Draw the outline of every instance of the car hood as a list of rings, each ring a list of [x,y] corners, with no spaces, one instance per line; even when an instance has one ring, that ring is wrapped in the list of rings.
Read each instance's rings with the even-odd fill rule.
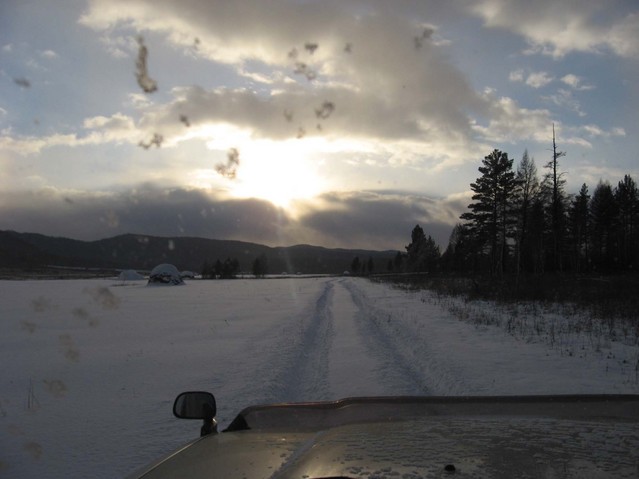
[[[384,477],[411,478],[448,476],[497,478],[508,477],[636,477],[639,465],[639,398],[626,396],[604,397],[520,398],[398,398],[349,400],[327,403],[263,406],[245,409],[227,432],[200,438],[148,469],[141,477],[150,478],[182,477],[199,478],[273,478]]]

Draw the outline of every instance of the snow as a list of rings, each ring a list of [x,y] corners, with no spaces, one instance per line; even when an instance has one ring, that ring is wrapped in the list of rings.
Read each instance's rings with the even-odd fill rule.
[[[153,268],[149,276],[148,285],[168,285],[172,286],[184,284],[181,274],[175,266],[171,264],[160,264]]]
[[[219,424],[224,428],[242,408],[252,404],[291,401],[327,400],[366,395],[471,395],[589,393],[639,393],[637,346],[618,341],[604,341],[589,349],[577,339],[553,344],[527,336],[517,337],[496,326],[460,321],[452,311],[462,303],[445,302],[426,291],[409,292],[355,277],[293,278],[191,281],[181,288],[147,288],[143,281],[123,287],[114,280],[4,281],[0,284],[0,364],[4,365],[0,383],[0,476],[21,478],[34,477],[121,477],[198,436],[200,422],[175,420],[170,412],[174,396],[185,390],[209,390],[217,396]],[[503,314],[488,303],[475,306],[488,315]],[[567,343],[574,353],[566,354]]]
[[[137,271],[133,270],[124,270],[119,274],[118,279],[121,281],[136,281],[143,280],[145,279],[143,275],[139,274]]]

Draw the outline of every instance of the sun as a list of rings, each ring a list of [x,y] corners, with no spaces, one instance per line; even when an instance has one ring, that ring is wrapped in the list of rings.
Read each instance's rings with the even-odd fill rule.
[[[320,194],[324,185],[318,171],[318,164],[312,160],[308,145],[298,140],[274,141],[262,141],[245,142],[239,149],[240,162],[235,179],[231,180],[230,192],[233,196],[243,198],[259,198],[270,202],[279,207],[291,208],[294,200],[309,199]]]

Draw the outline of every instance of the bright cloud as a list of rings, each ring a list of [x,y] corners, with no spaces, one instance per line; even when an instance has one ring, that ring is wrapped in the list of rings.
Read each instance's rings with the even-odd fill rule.
[[[474,124],[474,129],[483,135],[487,140],[497,142],[515,142],[522,139],[532,139],[542,142],[551,137],[552,119],[551,113],[544,109],[528,109],[520,107],[514,99],[507,97],[499,97],[492,91],[485,91],[484,96],[491,105],[491,119],[487,125]]]
[[[551,55],[557,58],[564,56],[572,51],[591,52],[611,51],[618,55],[631,58],[639,56],[639,13],[624,11],[623,7],[629,5],[621,1],[602,2],[598,0],[591,0],[558,2],[554,0],[541,0],[533,2],[526,0],[480,0],[469,5],[467,9],[483,19],[488,27],[503,28],[522,35],[531,43],[534,51]],[[612,6],[622,7],[613,12]]]
[[[545,86],[552,82],[554,79],[551,75],[546,72],[536,72],[530,74],[526,80],[526,84],[534,88],[540,88]]]
[[[509,80],[513,82],[520,82],[524,83],[529,86],[536,89],[541,88],[553,82],[555,79],[553,75],[549,73],[544,71],[536,72],[532,72],[526,75],[522,69],[518,69],[509,73]]]
[[[46,58],[53,59],[58,57],[58,55],[55,51],[51,50],[45,50],[40,53],[42,57]]]
[[[83,124],[84,130],[83,134],[54,134],[47,136],[17,136],[8,131],[3,131],[0,135],[0,149],[17,153],[23,155],[29,155],[38,153],[45,149],[59,146],[76,147],[88,145],[95,145],[114,142],[135,142],[140,135],[135,126],[133,119],[118,113],[109,118],[102,116],[85,119]]]
[[[562,82],[576,90],[582,91],[591,90],[595,88],[593,85],[587,84],[584,83],[583,78],[573,74],[568,74],[561,78]]]

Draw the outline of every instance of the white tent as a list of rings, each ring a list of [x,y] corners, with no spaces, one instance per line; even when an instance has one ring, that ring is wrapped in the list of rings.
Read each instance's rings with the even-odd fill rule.
[[[154,267],[149,276],[148,285],[183,285],[184,283],[178,270],[174,265],[168,264],[161,264],[155,267]]]

